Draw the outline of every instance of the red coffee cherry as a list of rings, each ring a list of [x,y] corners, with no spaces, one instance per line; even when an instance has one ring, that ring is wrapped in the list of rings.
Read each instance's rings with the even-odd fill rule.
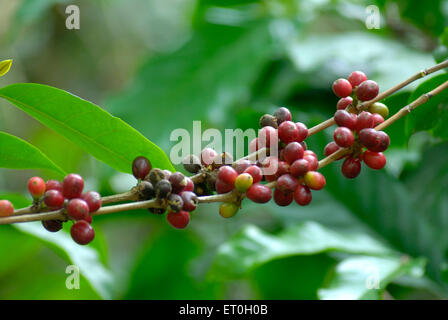
[[[369,129],[364,129],[359,132],[359,140],[365,147],[371,151],[377,152],[381,152],[385,151],[388,147],[390,142],[389,136],[385,132],[376,130],[371,128],[367,128]]]
[[[79,175],[73,173],[66,176],[63,181],[63,193],[64,197],[68,199],[79,198],[81,195],[83,190],[84,184],[83,178]]]
[[[215,184],[215,190],[216,190],[218,194],[222,194],[227,193],[233,190],[235,186],[229,185],[218,179]]]
[[[190,216],[189,212],[185,211],[181,210],[183,211],[175,212],[169,212],[167,215],[167,220],[170,224],[172,226],[177,229],[183,229],[189,224],[190,220]]]
[[[85,201],[81,199],[71,199],[68,203],[66,208],[68,216],[72,219],[77,220],[83,220],[87,218],[89,214],[89,207],[86,201]]]
[[[28,190],[33,198],[39,198],[44,194],[46,190],[46,186],[45,182],[42,178],[38,177],[33,177],[28,180]]]
[[[235,170],[236,170],[238,174],[239,174],[243,173],[246,169],[250,167],[252,164],[249,160],[243,159],[236,161],[234,165],[233,165]]]
[[[89,216],[88,216],[84,219],[82,219],[90,224],[92,224],[93,218],[90,214]]]
[[[350,113],[344,110],[337,110],[334,116],[334,119],[337,125],[341,127],[346,127],[350,129],[351,130],[355,130],[357,121],[357,115],[352,113]]]
[[[227,185],[234,186],[236,178],[237,178],[238,174],[236,170],[230,166],[224,166],[218,169],[218,179],[227,184]]]
[[[246,192],[246,194],[247,198],[257,203],[264,203],[269,202],[272,197],[272,190],[264,185],[259,184],[257,183],[258,184],[253,184]]]
[[[374,126],[374,118],[373,118],[371,113],[366,111],[362,111],[358,116],[356,122],[356,126],[355,130],[358,132],[359,132],[363,129],[368,128],[373,128]]]
[[[213,163],[213,161],[218,154],[216,151],[210,148],[204,148],[201,152],[200,158],[202,165],[207,166]]]
[[[58,220],[43,220],[42,223],[43,226],[47,231],[52,232],[57,232],[62,229],[63,224],[62,221]]]
[[[14,207],[10,201],[8,200],[0,200],[0,217],[8,217],[14,214]]]
[[[326,181],[324,176],[320,173],[315,171],[310,171],[305,174],[304,179],[305,184],[311,189],[314,190],[321,190],[326,185]]]
[[[348,80],[354,89],[354,87],[356,87],[363,82],[367,80],[367,77],[363,72],[359,71],[354,71],[349,75]]]
[[[183,201],[183,210],[189,212],[195,210],[197,206],[199,200],[197,196],[194,192],[188,191],[183,191],[180,195]]]
[[[101,195],[97,192],[93,191],[89,191],[81,195],[81,199],[85,201],[88,204],[89,210],[90,213],[95,212],[100,209],[102,204]]]
[[[289,109],[288,109],[284,107],[279,107],[274,113],[274,115],[277,120],[277,124],[279,125],[284,122],[287,121],[291,121],[292,117],[290,112]]]
[[[289,173],[290,167],[288,163],[284,161],[279,161],[278,164],[278,169],[276,173],[276,177],[280,177],[282,175]]]
[[[292,142],[288,143],[284,149],[283,156],[284,160],[289,164],[293,163],[294,161],[302,158],[304,154],[303,146],[299,143],[294,141],[295,142]]]
[[[278,136],[281,141],[285,143],[287,143],[295,141],[299,138],[299,130],[295,123],[291,121],[284,121],[279,125],[278,130]]]
[[[248,173],[243,173],[239,175],[238,176],[235,181],[235,189],[242,193],[249,189],[253,184],[253,177]]]
[[[303,206],[305,206],[309,204],[312,200],[312,195],[310,189],[306,186],[300,184],[293,194],[295,202],[300,205]]]
[[[46,183],[46,191],[51,190],[56,190],[61,192],[62,194],[62,183],[60,181],[56,180],[48,180]]]
[[[379,114],[375,113],[372,116],[372,117],[374,121],[374,127],[375,127],[380,124],[384,122],[384,118]]]
[[[338,96],[340,98],[346,97],[350,95],[352,92],[352,86],[348,80],[344,79],[341,78],[334,81],[332,85],[332,89],[336,96]]]
[[[230,218],[234,216],[238,212],[239,208],[239,207],[234,203],[225,202],[221,204],[219,208],[219,214],[224,218]]]
[[[150,162],[147,158],[142,156],[137,156],[133,161],[132,166],[132,170],[133,174],[136,179],[144,179],[148,173],[149,173],[152,168],[152,166]]]
[[[258,148],[269,147],[270,147],[272,141],[273,143],[277,143],[278,139],[278,134],[277,129],[274,128],[269,126],[266,126],[259,130],[258,141]]]
[[[289,174],[283,174],[285,175],[280,176],[277,181],[276,188],[280,190],[281,192],[286,193],[290,193],[294,192],[298,185],[298,180],[291,175]]]
[[[259,150],[258,143],[258,138],[254,138],[249,144],[249,152],[252,153],[253,153]]]
[[[289,170],[292,176],[297,178],[304,175],[305,173],[309,171],[309,163],[307,160],[303,159],[298,159],[292,163]]]
[[[324,153],[327,158],[329,156],[340,149],[340,147],[333,141],[331,142],[329,142],[324,149]]]
[[[298,136],[299,137],[295,140],[298,142],[303,142],[308,136],[308,129],[306,125],[300,122],[297,122],[296,125],[297,128],[299,133]]]
[[[72,239],[77,243],[81,245],[85,245],[89,243],[94,239],[95,235],[94,229],[93,228],[88,222],[83,220],[80,220],[75,223],[72,226],[70,231]]]
[[[338,146],[345,148],[351,146],[354,142],[354,136],[351,130],[345,127],[339,127],[335,129],[334,134],[334,140]]]
[[[276,188],[274,191],[273,197],[276,204],[280,206],[287,206],[292,203],[293,199],[293,193],[284,193],[280,190]]]
[[[367,150],[363,153],[363,159],[366,165],[371,168],[377,170],[379,170],[383,168],[386,164],[386,158],[382,152],[374,152]]]
[[[251,166],[247,168],[244,172],[245,173],[247,173],[251,175],[253,179],[253,183],[257,183],[261,181],[263,177],[262,170],[258,166],[252,165]]]
[[[359,158],[347,157],[344,161],[341,168],[341,171],[344,176],[349,179],[352,179],[358,176],[361,170],[361,162]]]
[[[359,85],[356,89],[356,94],[359,100],[363,101],[367,101],[372,99],[376,97],[377,96],[379,91],[379,87],[377,83],[374,81],[370,80],[366,80],[360,84]]]
[[[345,110],[351,103],[352,105],[353,99],[349,96],[342,98],[338,101],[337,105],[337,109],[340,110]]]
[[[191,178],[187,177],[186,176],[187,183],[186,188],[185,186],[184,191],[193,191],[194,189],[194,183]]]
[[[185,176],[180,172],[175,172],[170,175],[168,180],[171,184],[173,193],[179,193],[183,191],[187,185],[187,180]]]
[[[62,208],[64,204],[64,197],[62,193],[56,190],[49,190],[45,192],[44,197],[44,202],[50,209],[55,210]]]
[[[309,164],[309,171],[313,171],[317,170],[318,166],[318,161],[317,157],[313,151],[308,150],[304,152],[303,160],[304,158]]]

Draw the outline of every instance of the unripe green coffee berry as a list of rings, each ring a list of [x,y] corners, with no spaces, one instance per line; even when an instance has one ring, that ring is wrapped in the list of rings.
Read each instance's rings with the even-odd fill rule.
[[[275,116],[269,114],[265,114],[260,118],[260,122],[259,123],[261,127],[270,126],[276,128],[278,128],[277,119]]]
[[[224,218],[230,218],[234,216],[238,212],[239,208],[235,203],[229,203],[225,202],[221,204],[219,208],[219,214]]]
[[[379,114],[385,119],[386,119],[389,113],[389,111],[388,107],[384,104],[379,102],[376,102],[369,106],[368,111],[371,113],[375,113]]]
[[[154,186],[160,181],[164,179],[167,179],[167,174],[162,170],[158,168],[153,168],[145,178],[145,180],[151,182],[153,185]]]
[[[183,160],[183,165],[185,169],[186,170],[191,173],[195,174],[199,172],[199,171],[202,167],[200,159],[196,156],[191,154],[192,155],[187,155]]]
[[[253,177],[248,173],[243,173],[239,175],[238,176],[235,181],[235,189],[242,193],[244,192],[252,186],[253,182]]]
[[[155,191],[153,186],[151,182],[146,181],[142,181],[138,184],[137,189],[138,195],[140,200],[149,200],[155,197]]]
[[[170,194],[167,201],[167,209],[170,211],[174,212],[178,212],[181,210],[182,210],[184,202],[181,196],[177,194]]]
[[[171,193],[172,189],[171,185],[169,181],[165,179],[163,179],[156,183],[155,188],[156,197],[159,199],[163,199],[168,197]]]

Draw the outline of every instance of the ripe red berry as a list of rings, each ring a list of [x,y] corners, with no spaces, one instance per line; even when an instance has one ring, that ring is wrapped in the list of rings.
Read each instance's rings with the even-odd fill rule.
[[[183,191],[180,195],[183,201],[183,210],[190,212],[191,211],[195,210],[197,206],[199,200],[197,196],[194,192],[188,191]]]
[[[239,160],[234,163],[234,168],[237,172],[239,174],[243,173],[246,169],[252,165],[252,164],[249,160],[243,159]]]
[[[237,178],[238,174],[236,170],[230,166],[222,166],[218,171],[218,179],[227,184],[227,185],[234,186],[236,178]]]
[[[309,164],[309,171],[313,171],[317,170],[319,163],[318,165],[318,160],[316,154],[315,156],[314,152],[308,150],[304,152],[303,160],[304,158]]]
[[[28,190],[34,199],[35,198],[39,198],[45,193],[46,187],[45,181],[42,178],[38,177],[33,177],[28,180]]]
[[[308,136],[308,129],[306,125],[300,122],[297,122],[296,125],[297,128],[299,133],[298,136],[299,137],[295,140],[298,142],[303,142]]]
[[[64,204],[64,197],[62,193],[56,190],[49,190],[45,192],[44,197],[44,202],[50,209],[55,210],[62,208]]]
[[[285,143],[287,143],[295,141],[299,138],[299,130],[295,123],[291,121],[284,121],[279,125],[278,130],[278,136],[281,141]]]
[[[171,184],[173,194],[174,193],[179,193],[183,191],[187,185],[187,180],[185,176],[180,172],[175,172],[170,175],[168,179]]]
[[[345,110],[351,103],[352,105],[353,99],[349,96],[342,98],[338,101],[337,105],[337,109],[340,110]]]
[[[258,148],[266,147],[270,147],[272,141],[274,144],[278,142],[278,134],[277,129],[274,128],[269,126],[265,126],[267,127],[264,127],[259,130],[258,141]]]
[[[299,159],[295,161],[290,165],[290,170],[289,170],[292,176],[297,178],[304,175],[305,173],[309,171],[309,163],[307,160],[303,159]]]
[[[357,119],[357,115],[352,113],[350,113],[344,110],[337,110],[334,116],[334,119],[337,125],[341,127],[346,127],[350,129],[351,130],[355,130],[356,126]]]
[[[304,157],[307,156],[311,156],[315,158],[316,160],[318,159],[317,156],[313,151],[309,150],[305,150],[304,153]]]
[[[279,167],[279,162],[278,158],[273,156],[269,156],[263,160],[261,164],[263,169],[262,170],[265,177],[267,181],[274,181],[277,177],[276,175],[278,171]]]
[[[186,177],[187,183],[186,188],[185,186],[184,191],[193,191],[194,189],[194,183],[192,179],[188,177]]]
[[[60,181],[56,180],[48,180],[46,183],[46,191],[51,190],[56,190],[61,192],[62,194],[62,183]]]
[[[342,79],[338,79],[333,82],[332,87],[333,92],[340,98],[346,97],[350,95],[352,91],[352,86],[348,80],[344,79],[340,78]]]
[[[245,170],[244,173],[247,173],[251,175],[253,179],[253,183],[257,183],[261,181],[263,177],[263,174],[261,168],[257,166],[253,165],[252,165]]]
[[[294,161],[302,158],[304,154],[303,146],[299,143],[294,141],[287,144],[285,148],[283,150],[283,157],[286,162],[290,164],[294,162]]]
[[[366,111],[362,111],[358,116],[356,121],[356,125],[355,129],[358,133],[359,132],[363,129],[368,128],[373,128],[374,126],[374,118],[373,118],[371,113]]]
[[[150,162],[147,158],[142,156],[137,156],[133,161],[132,166],[132,170],[133,174],[136,179],[144,179],[148,173],[149,173],[152,168],[152,166]]]
[[[281,192],[286,193],[290,193],[294,192],[298,185],[298,180],[291,175],[289,174],[283,174],[285,175],[280,176],[277,181],[276,188],[280,190]]]
[[[344,161],[341,168],[341,171],[344,176],[349,179],[352,179],[358,176],[361,170],[361,162],[359,158],[347,157]]]
[[[72,199],[68,202],[67,207],[67,213],[70,218],[76,220],[82,220],[86,219],[89,214],[89,207],[86,201],[76,198],[77,199]]]
[[[326,185],[326,181],[324,176],[320,173],[315,171],[310,171],[305,174],[304,179],[305,184],[311,189],[316,190],[320,190]]]
[[[349,81],[353,88],[357,86],[363,82],[367,80],[367,77],[363,72],[359,71],[354,71],[349,75],[348,80]]]
[[[73,224],[70,231],[72,239],[77,243],[81,245],[85,245],[91,242],[94,238],[95,237],[95,233],[93,228],[87,221],[81,220]]]
[[[218,194],[222,194],[227,193],[233,190],[235,186],[229,185],[218,179],[215,184],[215,190],[216,190]]]
[[[216,151],[210,148],[204,148],[201,152],[200,158],[202,165],[207,166],[213,163],[213,161],[218,154]]]
[[[274,191],[273,197],[276,204],[280,206],[287,206],[292,203],[293,199],[293,193],[285,193],[280,190],[276,188]]]
[[[249,144],[249,151],[250,153],[254,153],[254,152],[258,151],[259,147],[258,146],[258,138],[254,138]]]
[[[63,193],[64,197],[68,199],[79,198],[81,195],[83,190],[84,184],[83,178],[79,175],[73,173],[66,176],[63,181]]]
[[[329,142],[324,149],[324,153],[327,158],[329,156],[340,149],[340,147],[333,141],[331,142]]]
[[[42,223],[43,226],[47,231],[52,232],[57,232],[62,229],[62,225],[63,225],[62,221],[58,220],[43,220]]]
[[[248,173],[243,173],[239,175],[238,176],[235,181],[235,189],[236,189],[240,192],[246,192],[253,184],[253,177]]]
[[[374,121],[374,127],[375,127],[380,124],[384,122],[384,118],[379,114],[375,113],[372,116],[372,117]]]
[[[302,206],[306,206],[307,205],[311,202],[312,198],[312,194],[309,188],[306,186],[300,184],[293,194],[295,202],[300,205]]]
[[[370,80],[366,80],[360,84],[359,85],[356,89],[356,94],[359,100],[363,101],[367,101],[372,99],[376,97],[377,96],[379,91],[379,87],[377,83],[374,81]]]
[[[248,198],[254,202],[259,203],[264,203],[269,202],[272,197],[272,191],[269,187],[256,183],[258,184],[253,184],[246,192],[246,194],[247,198]]]
[[[81,195],[81,199],[85,201],[88,204],[89,210],[90,213],[95,212],[100,209],[102,204],[101,195],[97,192],[93,191],[89,191]]]
[[[389,136],[385,132],[376,130],[371,128],[367,128],[369,129],[364,129],[359,132],[359,140],[365,147],[371,151],[377,152],[381,152],[385,151],[388,147],[390,142]]]
[[[285,121],[291,121],[292,117],[290,112],[289,109],[288,109],[284,107],[280,107],[274,112],[274,116],[275,116],[277,120],[277,124],[279,125]]]
[[[354,142],[354,136],[351,130],[345,127],[339,127],[335,129],[334,134],[334,140],[338,146],[345,148],[351,146]]]
[[[238,212],[239,208],[235,203],[225,202],[221,204],[219,208],[219,214],[224,218],[228,218],[232,217]]]
[[[0,217],[8,217],[14,214],[14,207],[10,201],[8,200],[0,200]]]
[[[374,152],[367,150],[363,153],[363,159],[366,165],[371,168],[377,170],[379,170],[383,168],[386,164],[386,158],[382,152]]]
[[[84,219],[82,219],[90,224],[92,224],[93,218],[90,214],[89,216],[88,216]]]
[[[176,212],[169,212],[167,215],[167,219],[171,226],[178,229],[182,229],[186,227],[189,223],[190,221],[190,216],[189,212],[181,210],[182,211]]]

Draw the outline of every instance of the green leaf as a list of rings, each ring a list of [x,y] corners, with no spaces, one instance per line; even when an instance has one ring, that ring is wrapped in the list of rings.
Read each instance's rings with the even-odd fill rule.
[[[165,169],[174,170],[167,156],[161,149],[119,118],[114,117],[94,104],[62,90],[45,85],[24,83],[22,84],[14,84],[0,89],[0,97],[4,98],[32,116],[45,125],[61,134],[71,141],[76,144],[99,160],[122,172],[131,172],[131,166],[134,158],[141,155],[151,160],[153,166]]]
[[[278,234],[274,235],[267,233],[255,226],[251,225],[245,227],[228,241],[220,246],[217,252],[211,271],[211,276],[224,277],[233,277],[240,276],[253,269],[273,260],[287,257],[295,255],[311,255],[324,252],[335,251],[350,253],[372,255],[384,255],[391,254],[394,252],[380,242],[362,232],[354,231],[338,232],[327,228],[315,222],[303,222],[287,228]]]
[[[10,69],[11,66],[13,61],[11,60],[3,60],[5,61],[0,61],[0,77],[4,76]]]
[[[32,222],[12,225],[17,229],[26,234],[34,237],[42,241],[64,257],[71,263],[79,268],[81,275],[85,277],[97,293],[105,299],[110,299],[113,295],[113,288],[114,283],[112,273],[100,262],[99,253],[90,246],[81,246],[75,243],[67,232],[61,230],[56,233],[51,233],[44,229],[40,222]],[[6,194],[0,196],[1,199],[7,199],[11,201],[15,207],[22,207],[29,205],[29,201],[22,196]],[[20,243],[15,243],[15,246],[20,246]],[[82,282],[80,286],[82,290]]]
[[[66,173],[54,163],[43,153],[39,149],[25,141],[12,135],[0,131],[0,167],[15,169],[45,169],[53,171],[63,175]]]
[[[328,285],[324,288],[320,289],[318,294],[320,299],[344,300],[363,299],[380,299],[382,293],[386,287],[392,280],[405,273],[409,273],[417,277],[421,277],[424,272],[424,259],[410,259],[407,257],[382,257],[360,256],[354,257],[350,257],[342,261],[336,266],[335,271]]]
[[[415,109],[407,116],[406,123],[406,132],[409,136],[418,131],[429,131],[434,137],[438,137],[447,140],[448,138],[448,127],[446,124],[448,121],[448,90],[445,90],[435,96],[431,97],[429,101]],[[441,74],[422,83],[412,94],[409,99],[409,103],[420,97],[422,95],[434,89],[441,84],[448,80],[448,74]]]

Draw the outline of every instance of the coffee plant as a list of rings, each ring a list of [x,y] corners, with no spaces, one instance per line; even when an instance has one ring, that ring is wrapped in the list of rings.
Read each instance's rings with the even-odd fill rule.
[[[121,120],[112,116],[91,103],[59,89],[36,84],[14,84],[0,89],[0,96],[49,127],[65,136],[100,160],[120,171],[132,173],[136,180],[136,185],[128,192],[102,197],[98,192],[84,189],[84,178],[75,173],[66,174],[62,181],[31,177],[28,181],[28,190],[33,200],[29,207],[15,208],[9,200],[0,200],[0,224],[24,223],[34,221],[41,221],[43,227],[50,232],[60,232],[64,223],[71,223],[70,235],[77,244],[86,245],[95,238],[93,225],[95,216],[137,209],[142,209],[165,218],[172,227],[182,229],[189,225],[192,213],[200,205],[213,202],[220,202],[219,213],[223,218],[232,218],[244,207],[244,198],[261,205],[272,200],[279,206],[287,206],[295,202],[301,206],[311,205],[313,192],[323,189],[327,180],[318,170],[336,161],[342,161],[341,174],[351,180],[360,174],[363,164],[378,171],[386,165],[386,151],[391,141],[384,129],[448,88],[448,80],[424,94],[389,117],[389,108],[381,101],[410,83],[425,76],[448,67],[448,60],[417,73],[406,80],[380,93],[379,86],[360,71],[354,71],[348,77],[335,80],[332,86],[333,93],[340,99],[336,104],[334,117],[308,129],[306,125],[293,119],[289,110],[283,106],[272,113],[261,116],[258,137],[249,143],[250,154],[241,159],[235,159],[227,152],[221,154],[207,147],[196,155],[188,155],[183,161],[184,169],[191,173],[189,177],[180,172],[176,172],[163,151]],[[1,159],[2,166],[13,168],[44,168],[63,173],[61,169],[34,147],[13,136],[1,134],[2,143],[10,149],[2,151],[6,158]],[[333,139],[324,149],[325,158],[319,160],[315,152],[308,149],[305,139],[336,124]],[[5,75],[12,64],[11,60],[0,62],[0,76]],[[73,107],[60,112],[54,101]],[[278,147],[278,154],[269,154],[272,146]],[[18,154],[19,147],[24,149]]]

